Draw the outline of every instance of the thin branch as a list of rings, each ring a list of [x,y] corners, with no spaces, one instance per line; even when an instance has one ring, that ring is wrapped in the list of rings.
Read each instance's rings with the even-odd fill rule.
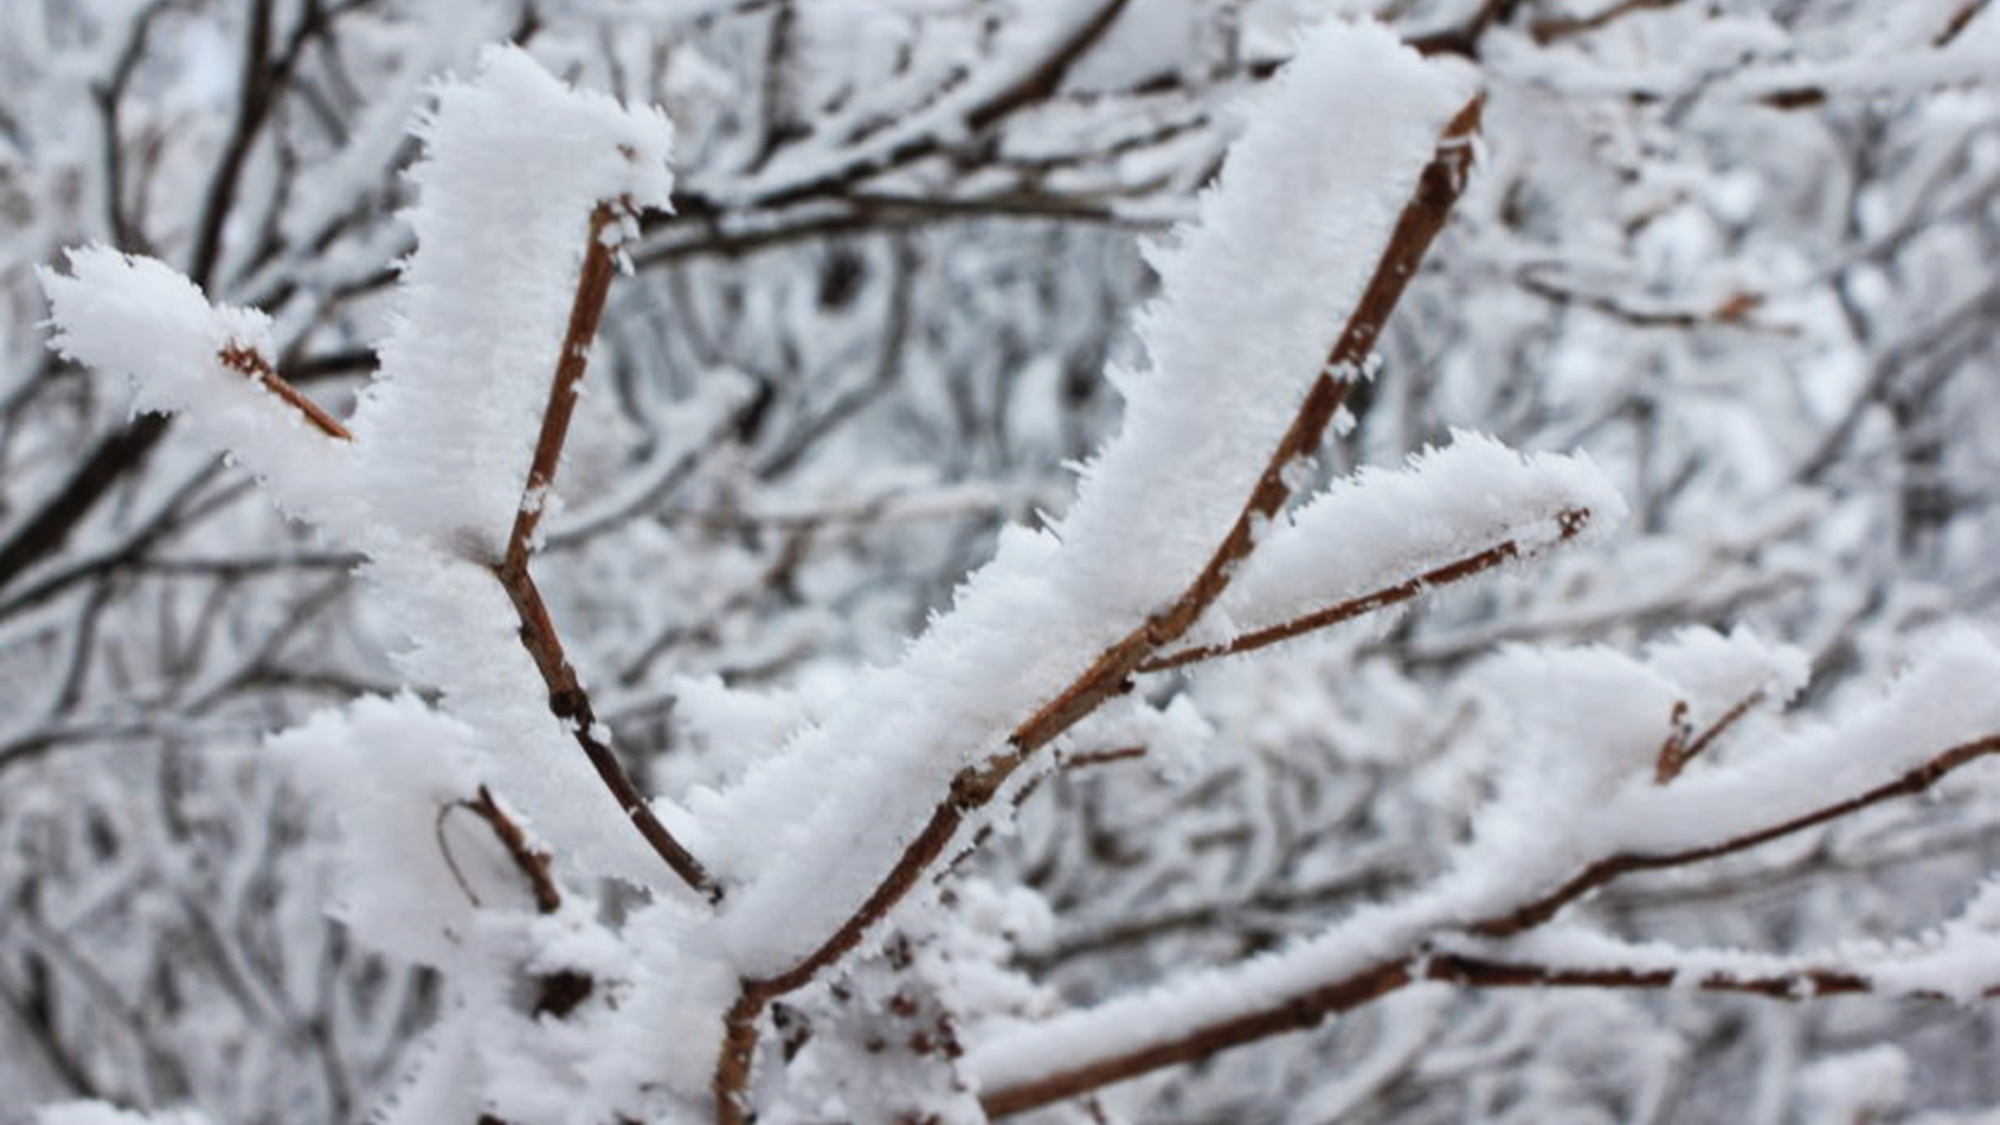
[[[595,716],[590,700],[565,652],[538,589],[526,569],[511,572],[503,566],[494,568],[520,618],[520,637],[549,690],[549,708],[571,734],[614,799],[642,837],[681,880],[712,902],[720,902],[724,892],[701,864],[658,819],[643,796],[599,733],[604,729]]]
[[[1526,292],[1560,307],[1580,306],[1637,328],[1677,330],[1686,330],[1709,326],[1734,327],[1783,335],[1795,335],[1796,329],[1755,323],[1748,318],[1764,303],[1764,298],[1757,293],[1735,292],[1707,309],[1667,306],[1642,307],[1608,295],[1588,293],[1566,288],[1547,280],[1536,271],[1524,270],[1515,277],[1515,283]]]
[[[1990,0],[1965,0],[1944,27],[1933,39],[1932,46],[1940,48],[1948,46],[1958,38],[1962,33],[1988,6]]]
[[[967,115],[966,123],[975,132],[983,131],[1023,108],[1046,100],[1054,94],[1077,62],[1106,35],[1128,5],[1128,0],[1104,0],[1099,9],[1073,33],[1070,38],[1045,57],[1039,65],[999,95]]]
[[[520,506],[505,553],[503,568],[524,570],[557,471],[592,344],[608,298],[609,287],[616,270],[615,247],[605,239],[618,217],[612,206],[601,202],[590,215],[585,253],[568,322]]]
[[[1850,970],[1812,966],[1781,973],[1745,974],[1720,971],[1701,975],[1687,974],[1672,968],[1642,969],[1621,967],[1583,968],[1557,967],[1492,960],[1457,954],[1434,954],[1424,959],[1419,967],[1419,979],[1480,988],[1556,988],[1682,989],[1753,994],[1776,1000],[1801,1001],[1827,995],[1876,992],[1872,980]],[[1918,993],[1927,998],[1942,998],[1932,994]]]
[[[138,466],[166,432],[170,417],[152,413],[128,423],[98,442],[84,458],[82,463],[38,510],[17,526],[13,534],[0,546],[0,589],[5,587],[44,558],[63,547],[75,529],[109,490]]]
[[[273,0],[253,0],[246,21],[235,121],[205,193],[187,275],[199,286],[206,287],[213,278],[223,238],[241,181],[245,162],[274,104],[273,89],[277,76],[270,73]]]
[[[1066,1100],[1158,1069],[1190,1062],[1235,1046],[1285,1033],[1313,1029],[1330,1016],[1358,1008],[1411,984],[1415,978],[1405,958],[1383,962],[1338,981],[1287,998],[1273,1006],[1203,1024],[1173,1039],[1097,1059],[1086,1059],[1069,1069],[981,1093],[981,1107],[990,1118],[1004,1117]]]
[[[1045,100],[1056,90],[1075,63],[1106,34],[1130,0],[1108,0],[1064,42],[1055,46],[1040,64],[979,103],[967,108],[962,120],[970,133],[984,134],[1025,108]],[[767,208],[840,193],[848,187],[944,151],[954,141],[946,133],[928,132],[912,137],[882,153],[857,159],[800,182],[788,183],[746,203]],[[688,211],[716,209],[712,200],[690,195],[684,197]]]
[[[1656,764],[1655,783],[1664,786],[1676,779],[1689,764],[1765,698],[1763,691],[1757,691],[1742,699],[1708,728],[1690,741],[1682,724],[1685,716],[1685,703],[1676,703],[1675,734],[1663,745]]]
[[[1073,753],[1062,757],[1060,767],[1068,772],[1109,764],[1114,762],[1144,757],[1149,749],[1141,744]]]
[[[326,435],[341,441],[352,441],[352,434],[337,420],[279,375],[270,362],[253,348],[232,344],[218,352],[218,358],[223,365],[257,382],[299,412],[316,428]]]
[[[1985,755],[2000,752],[2000,734],[1959,745],[1895,779],[1849,799],[1731,840],[1683,851],[1654,854],[1619,854],[1597,861],[1551,893],[1508,914],[1471,926],[1472,931],[1490,937],[1508,937],[1545,923],[1571,902],[1625,874],[1688,865],[1738,852],[1853,814],[1862,809],[1894,798],[1920,794],[1944,776]]]
[[[742,980],[738,999],[727,1013],[721,1052],[711,1085],[718,1125],[745,1125],[749,1119],[744,1099],[754,1062],[760,1016],[771,1001],[803,986],[858,946],[865,934],[914,888],[943,854],[967,816],[990,803],[1028,758],[1127,687],[1131,676],[1157,652],[1186,633],[1229,584],[1232,568],[1253,550],[1256,530],[1291,497],[1288,469],[1314,452],[1349,390],[1348,372],[1360,370],[1386,321],[1447,218],[1465,184],[1473,156],[1470,140],[1478,129],[1483,99],[1476,96],[1447,124],[1387,242],[1373,274],[1315,380],[1228,533],[1202,571],[1174,602],[1105,650],[1077,680],[1013,729],[1005,750],[956,774],[943,801],[859,908],[815,950],[780,974]]]
[[[1377,610],[1410,601],[1431,589],[1460,582],[1518,559],[1538,548],[1524,549],[1518,540],[1510,539],[1480,552],[1434,568],[1402,582],[1266,628],[1238,635],[1227,641],[1190,647],[1151,658],[1135,670],[1144,673],[1163,671],[1211,659],[1250,652],[1366,615]],[[1574,538],[1587,526],[1591,513],[1585,509],[1567,509],[1557,514],[1560,543]]]
[[[562,896],[553,876],[549,854],[533,847],[522,828],[501,807],[486,786],[480,785],[475,799],[459,802],[460,806],[474,813],[490,826],[516,866],[527,880],[540,913],[552,914],[561,908]]]
[[[553,484],[582,379],[616,266],[615,247],[606,237],[618,217],[613,205],[600,203],[592,213],[576,292],[519,510],[502,561],[492,568],[520,617],[520,638],[548,688],[550,710],[568,729],[615,800],[643,838],[680,879],[712,902],[720,902],[723,893],[702,865],[660,821],[600,734],[601,726],[530,573],[528,563],[548,491]]]
[[[1330,1016],[1352,1010],[1419,980],[1451,980],[1487,986],[1665,987],[1674,980],[1671,973],[1553,969],[1441,956],[1417,949],[1281,999],[1264,1008],[1223,1017],[1179,1031],[1174,1037],[1103,1057],[1077,1059],[1070,1068],[986,1091],[980,1100],[988,1115],[995,1118],[1048,1105],[1165,1067],[1192,1062],[1225,1049],[1283,1033],[1314,1028]],[[1464,928],[1486,937],[1508,937],[1543,924],[1565,905],[1626,873],[1692,864],[1746,850],[1894,798],[1919,794],[1944,776],[1984,756],[2000,752],[2000,734],[1955,746],[1897,779],[1849,799],[1753,833],[1705,847],[1655,855],[1617,855],[1598,862],[1548,896],[1507,913]],[[1692,982],[1697,987],[1795,998],[1818,983],[1822,992],[1865,991],[1869,986],[1863,978],[1844,979],[1836,972],[1811,971],[1772,978],[1715,975]]]
[[[1596,31],[1639,11],[1668,9],[1679,4],[1682,0],[1621,0],[1589,16],[1553,18],[1537,21],[1530,25],[1528,31],[1537,44],[1546,45],[1559,40]]]

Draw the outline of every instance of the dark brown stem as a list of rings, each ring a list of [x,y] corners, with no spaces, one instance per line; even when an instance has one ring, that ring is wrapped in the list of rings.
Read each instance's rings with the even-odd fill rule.
[[[553,484],[593,339],[602,316],[615,268],[615,247],[604,237],[618,216],[611,204],[599,204],[591,216],[584,258],[569,319],[520,506],[503,558],[493,569],[518,613],[521,639],[548,688],[550,710],[570,732],[619,806],[648,844],[680,879],[712,902],[720,902],[723,892],[701,863],[659,821],[608,745],[597,735],[599,727],[590,700],[566,654],[527,564],[549,489]]]
[[[1421,979],[1481,988],[1559,987],[1644,989],[1687,988],[1705,991],[1745,993],[1783,1000],[1801,1000],[1823,995],[1874,992],[1872,981],[1852,971],[1828,968],[1802,968],[1783,973],[1749,974],[1718,972],[1693,976],[1672,968],[1564,968],[1495,960],[1456,954],[1435,954],[1424,959],[1419,966]]]
[[[1065,770],[1077,770],[1145,756],[1148,748],[1144,746],[1134,745],[1101,750],[1079,752],[1066,755],[1061,762],[1061,768]]]
[[[1351,1010],[1419,979],[1452,980],[1483,986],[1667,987],[1676,975],[1664,970],[1575,970],[1485,962],[1475,958],[1429,957],[1419,948],[1371,966],[1342,979],[1290,996],[1269,1007],[1188,1028],[1171,1038],[1123,1052],[1080,1060],[1073,1068],[987,1091],[980,1100],[989,1116],[998,1117],[1047,1105],[1158,1069],[1202,1059],[1224,1049],[1289,1031],[1313,1028],[1329,1016]],[[1552,893],[1510,912],[1464,928],[1488,937],[1509,937],[1543,924],[1569,903],[1627,873],[1688,865],[1747,850],[1895,798],[1918,794],[1946,775],[2000,749],[2000,734],[1957,745],[1896,779],[1854,797],[1764,829],[1704,847],[1654,855],[1617,855],[1596,862]],[[1868,990],[1866,979],[1831,971],[1812,970],[1762,977],[1715,974],[1695,982],[1697,987],[1797,998],[1800,989],[1833,992]]]
[[[1162,671],[1220,657],[1250,652],[1371,613],[1380,609],[1412,600],[1430,589],[1455,583],[1521,558],[1524,552],[1517,540],[1507,540],[1483,551],[1448,563],[1396,584],[1273,626],[1239,635],[1228,641],[1186,648],[1152,658],[1135,669],[1141,673]],[[1585,509],[1568,509],[1558,514],[1559,541],[1570,541],[1586,527],[1591,514]]]
[[[1969,25],[1988,7],[1990,0],[1964,0],[1940,32],[1933,38],[1932,45],[1938,48],[1946,47],[1956,40]]]
[[[1597,861],[1551,893],[1508,914],[1470,927],[1473,932],[1497,938],[1514,935],[1547,922],[1569,903],[1627,873],[1689,865],[1748,849],[1779,838],[1844,817],[1862,809],[1894,798],[1919,794],[1945,775],[1985,755],[2000,752],[2000,734],[1959,745],[1894,780],[1849,799],[1744,836],[1694,849],[1648,855],[1619,854]]]
[[[1537,43],[1545,45],[1564,39],[1597,31],[1636,12],[1672,8],[1682,0],[1621,0],[1589,16],[1540,20],[1530,25],[1529,33]]]
[[[744,1099],[756,1053],[757,1024],[769,1002],[799,988],[858,946],[866,932],[907,894],[941,856],[968,815],[987,805],[1028,758],[1127,687],[1131,676],[1164,647],[1183,636],[1228,586],[1233,568],[1254,549],[1256,528],[1270,519],[1290,498],[1289,467],[1314,453],[1349,390],[1349,373],[1361,370],[1381,330],[1441,229],[1465,184],[1473,157],[1471,139],[1478,130],[1483,99],[1476,96],[1447,124],[1391,234],[1366,287],[1310,389],[1227,534],[1200,573],[1173,603],[1102,652],[1078,679],[1014,728],[1003,751],[956,774],[943,801],[860,907],[818,947],[786,971],[771,977],[746,979],[725,1021],[723,1048],[711,1086],[719,1125],[744,1125],[748,1120]]]
[[[1205,1024],[1180,1037],[1119,1054],[1087,1061],[1073,1068],[982,1093],[980,1101],[985,1113],[993,1119],[1060,1102],[1157,1069],[1193,1061],[1231,1047],[1285,1033],[1313,1029],[1330,1016],[1361,1007],[1410,984],[1414,979],[1410,967],[1401,959],[1379,964],[1334,983],[1293,996],[1274,1006]]]
[[[549,690],[549,708],[571,734],[622,811],[653,850],[681,880],[712,902],[720,902],[723,892],[700,863],[657,818],[608,745],[597,736],[599,725],[588,697],[566,655],[537,588],[526,569],[511,570],[503,565],[494,569],[521,619],[520,637]]]
[[[540,913],[553,914],[562,907],[562,895],[553,874],[550,854],[533,846],[523,829],[499,804],[486,786],[481,785],[475,798],[458,804],[478,816],[490,826],[516,866],[527,880]],[[573,969],[560,968],[537,975],[536,996],[532,1011],[537,1016],[566,1017],[595,992],[597,981],[592,975]],[[458,875],[456,864],[452,863],[454,875]],[[447,863],[452,861],[447,850]]]
[[[1098,10],[1076,30],[1072,36],[1048,55],[1037,67],[999,95],[968,114],[965,121],[974,132],[986,130],[1024,107],[1045,101],[1057,92],[1063,80],[1081,58],[1105,36],[1127,6],[1130,0],[1104,0]]]

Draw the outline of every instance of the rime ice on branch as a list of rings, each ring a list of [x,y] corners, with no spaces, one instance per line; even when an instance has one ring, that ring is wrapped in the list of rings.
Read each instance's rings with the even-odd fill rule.
[[[505,591],[492,569],[507,556],[562,350],[589,346],[570,337],[582,263],[607,256],[636,208],[669,206],[671,129],[658,110],[629,111],[604,95],[570,90],[517,49],[491,49],[474,81],[439,84],[436,109],[418,126],[427,154],[411,174],[420,200],[407,216],[420,244],[406,265],[395,328],[380,350],[380,368],[346,427],[333,424],[275,375],[262,313],[210,306],[190,283],[163,264],[92,247],[71,254],[72,277],[44,271],[60,350],[77,360],[136,378],[139,409],[182,412],[200,439],[246,462],[291,510],[369,556],[367,575],[412,646],[400,657],[411,682],[441,690],[449,710],[476,728],[492,780],[569,859],[590,871],[657,888],[674,882],[633,824],[657,822],[635,797],[606,798],[603,734],[577,718],[574,683],[557,685],[522,648],[522,636],[549,633],[547,621],[519,621],[508,591],[533,589],[523,570]]]
[[[899,851],[915,837],[955,774],[1006,742],[1009,730],[1084,674],[1095,656],[1174,599],[1229,531],[1376,270],[1398,221],[1446,129],[1475,93],[1468,68],[1424,61],[1377,25],[1328,23],[1305,37],[1293,62],[1255,99],[1250,121],[1195,223],[1153,256],[1164,294],[1141,321],[1149,365],[1116,376],[1129,401],[1121,433],[1089,469],[1073,511],[1052,532],[1009,531],[995,560],[960,589],[951,613],[934,624],[897,664],[863,680],[842,709],[729,789],[690,798],[705,834],[694,846],[743,882],[720,921],[738,965],[751,976],[778,972],[806,956],[861,907]]]

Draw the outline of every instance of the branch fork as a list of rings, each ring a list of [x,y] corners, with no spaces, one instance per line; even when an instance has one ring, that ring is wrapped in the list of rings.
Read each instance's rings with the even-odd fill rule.
[[[1002,751],[959,772],[928,820],[866,900],[830,937],[789,969],[769,977],[744,979],[725,1020],[723,1045],[711,1085],[718,1125],[748,1125],[746,1099],[763,1013],[772,1001],[811,982],[820,972],[851,952],[936,864],[966,819],[990,804],[1011,777],[1039,751],[1131,685],[1132,679],[1196,624],[1229,586],[1235,567],[1255,550],[1257,531],[1292,499],[1298,479],[1294,465],[1313,456],[1371,354],[1373,343],[1447,218],[1465,184],[1474,155],[1470,140],[1478,130],[1484,97],[1475,96],[1448,122],[1397,221],[1373,273],[1287,429],[1272,452],[1231,527],[1201,571],[1175,599],[1104,650],[1077,679],[1013,728]]]

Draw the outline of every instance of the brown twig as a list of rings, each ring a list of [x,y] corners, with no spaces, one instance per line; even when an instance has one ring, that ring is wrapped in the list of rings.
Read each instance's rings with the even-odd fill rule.
[[[1012,775],[1034,754],[1124,689],[1145,661],[1185,634],[1228,586],[1234,566],[1254,549],[1256,528],[1269,520],[1291,497],[1288,468],[1314,453],[1351,386],[1348,373],[1359,370],[1464,187],[1473,157],[1470,141],[1479,126],[1483,98],[1475,97],[1447,124],[1389,238],[1369,282],[1285,434],[1281,438],[1232,527],[1199,574],[1174,602],[1102,652],[1078,679],[1014,728],[1003,751],[956,774],[943,801],[859,908],[818,947],[781,974],[742,980],[739,996],[726,1015],[722,1048],[711,1086],[719,1125],[746,1125],[749,1111],[743,1103],[756,1053],[759,1019],[770,1002],[809,983],[820,971],[851,952],[940,858],[967,816],[991,802]]]
[[[1434,568],[1399,583],[1266,628],[1239,635],[1227,641],[1182,649],[1146,660],[1135,671],[1142,673],[1162,671],[1220,657],[1247,653],[1414,599],[1430,589],[1459,582],[1523,557],[1524,550],[1518,541],[1510,539],[1480,552]],[[1587,526],[1591,513],[1584,509],[1567,509],[1557,515],[1560,542],[1572,539]]]
[[[1329,1016],[1352,1010],[1418,980],[1451,980],[1483,986],[1667,987],[1677,975],[1668,971],[1551,969],[1426,954],[1420,949],[1375,964],[1336,981],[1286,997],[1268,1007],[1188,1028],[1171,1038],[1119,1053],[1078,1060],[1072,1068],[986,1091],[980,1101],[989,1116],[998,1118],[1077,1096],[1167,1066],[1183,1064],[1272,1035],[1315,1027]],[[1918,794],[1946,775],[1986,755],[2000,753],[2000,734],[1955,746],[1895,780],[1848,799],[1770,827],[1709,846],[1653,855],[1617,855],[1598,861],[1552,893],[1510,912],[1464,928],[1487,937],[1508,937],[1543,924],[1569,903],[1627,873],[1693,864],[1752,848],[1894,798]],[[1796,998],[1823,984],[1822,992],[1867,991],[1868,981],[1834,971],[1808,970],[1759,978],[1716,974],[1691,982],[1695,987]]]
[[[527,880],[539,912],[550,915],[561,908],[562,898],[551,869],[551,858],[547,853],[532,846],[522,828],[502,809],[486,786],[481,784],[474,799],[460,802],[460,806],[474,813],[490,826],[516,866]]]
[[[1846,816],[1864,808],[1896,797],[1920,794],[1945,775],[1982,756],[2000,752],[2000,734],[1956,746],[1898,778],[1855,797],[1750,834],[1716,844],[1677,852],[1648,855],[1618,854],[1596,862],[1551,893],[1504,916],[1473,926],[1474,932],[1493,937],[1509,936],[1545,923],[1569,903],[1623,875],[1633,872],[1683,866],[1734,853]]]
[[[1674,719],[1676,730],[1662,746],[1656,765],[1655,782],[1660,785],[1669,784],[1679,776],[1686,766],[1764,699],[1764,692],[1758,691],[1741,700],[1709,727],[1690,741],[1685,724],[1686,703],[1677,703]]]
[[[1144,745],[1133,745],[1100,750],[1077,752],[1064,756],[1060,764],[1063,770],[1078,770],[1126,760],[1144,757],[1148,751]]]
[[[1795,335],[1795,330],[1788,327],[1755,323],[1749,316],[1764,304],[1763,294],[1736,291],[1708,308],[1639,307],[1608,295],[1588,293],[1561,286],[1525,269],[1514,280],[1525,291],[1554,305],[1583,307],[1636,328],[1674,330],[1686,330],[1709,326],[1732,327],[1784,335]]]
[[[342,441],[352,441],[352,435],[344,426],[280,375],[269,361],[253,348],[232,343],[220,351],[217,358],[225,366],[255,381],[302,414],[308,422],[327,436]]]
[[[599,725],[587,694],[567,656],[535,584],[526,569],[510,570],[504,566],[494,568],[521,618],[520,637],[548,687],[550,711],[563,722],[619,806],[645,840],[677,876],[712,902],[720,902],[723,892],[699,862],[659,821],[608,745],[598,736]]]
[[[522,827],[501,807],[487,787],[481,784],[474,799],[457,802],[455,807],[467,809],[486,822],[529,884],[538,912],[548,915],[561,909],[562,895],[553,874],[550,854],[533,846]],[[533,1014],[565,1018],[595,992],[597,981],[592,975],[573,969],[559,968],[537,975]],[[480,906],[447,849],[445,856],[460,884],[476,906]]]
[[[1932,39],[1932,46],[1942,49],[1954,42],[1973,21],[1988,7],[1990,0],[1965,0],[1947,22],[1945,27]]]
[[[526,482],[523,501],[516,516],[504,558],[505,568],[525,570],[548,493],[555,479],[589,355],[605,306],[616,267],[615,248],[604,239],[618,217],[612,206],[601,202],[591,213],[585,251],[574,298]]]
[[[680,879],[712,902],[720,902],[723,893],[700,862],[662,825],[599,732],[600,728],[588,695],[568,658],[527,565],[549,488],[553,483],[587,363],[590,345],[602,316],[616,264],[615,247],[604,237],[618,216],[611,204],[599,204],[590,217],[584,258],[571,311],[520,506],[502,561],[493,567],[520,619],[520,638],[548,688],[550,710],[566,726],[619,806],[648,844]]]

